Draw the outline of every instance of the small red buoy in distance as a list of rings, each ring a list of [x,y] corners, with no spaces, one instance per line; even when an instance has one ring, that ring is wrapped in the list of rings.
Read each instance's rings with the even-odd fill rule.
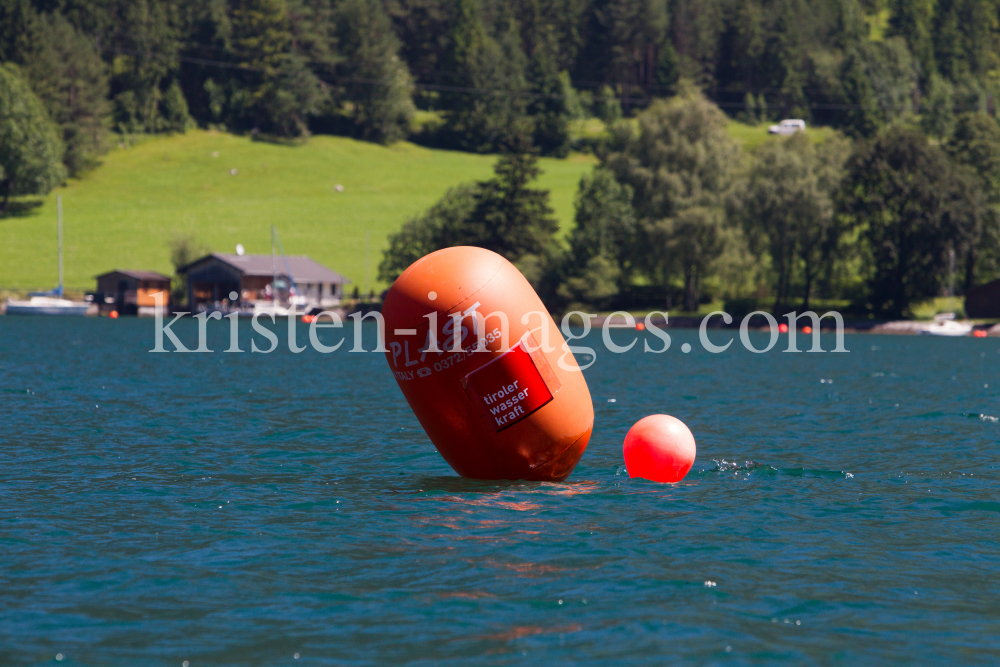
[[[113,311],[110,311],[109,316],[111,319],[116,319],[119,317],[119,313],[115,310],[111,310]]]
[[[629,476],[643,478],[658,482],[675,483],[683,479],[692,467],[696,457],[696,447],[695,440],[691,432],[683,422],[669,415],[650,415],[640,420],[632,426],[625,438],[623,449],[625,463]]]
[[[636,323],[635,328],[638,331],[644,331],[646,327],[645,326],[644,322],[641,321]]]
[[[306,314],[302,316],[302,323],[305,324],[310,324],[315,320],[315,316]]]
[[[986,338],[988,334],[986,330],[982,329],[978,329],[973,332],[974,337],[979,338]]]
[[[812,333],[812,327],[808,325],[805,325],[802,330],[803,333],[808,335]]]
[[[779,323],[778,328],[779,332],[783,334],[788,332],[788,325],[784,323]]]

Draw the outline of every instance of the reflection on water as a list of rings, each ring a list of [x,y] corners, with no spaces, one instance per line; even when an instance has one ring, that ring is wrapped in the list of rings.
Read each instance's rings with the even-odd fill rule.
[[[848,336],[850,354],[702,353],[695,332],[673,332],[675,345],[665,355],[603,355],[587,373],[597,417],[593,443],[566,484],[458,479],[430,446],[378,355],[313,353],[150,355],[152,322],[132,320],[32,320],[7,317],[0,327],[0,665],[39,664],[63,653],[65,664],[331,664],[535,664],[788,663],[995,663],[1000,661],[1000,506],[996,499],[1000,453],[998,340]],[[698,440],[699,459],[683,483],[669,487],[627,477],[620,451],[625,432],[638,418],[659,411],[687,422]],[[209,329],[223,350],[228,328]],[[685,341],[695,345],[691,354],[673,353]]]

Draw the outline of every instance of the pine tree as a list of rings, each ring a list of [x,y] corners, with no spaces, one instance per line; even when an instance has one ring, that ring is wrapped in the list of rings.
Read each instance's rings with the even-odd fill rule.
[[[302,57],[292,50],[292,35],[285,11],[285,0],[233,0],[230,9],[230,19],[232,26],[232,49],[243,72],[240,85],[230,100],[238,124],[251,127],[256,131],[286,136],[302,135],[308,132],[308,117],[319,110],[324,94],[319,82]]]
[[[400,43],[392,30],[391,22],[380,3],[372,3],[367,0],[346,0],[338,9],[338,46],[344,58],[340,68],[346,81],[346,97],[354,105],[354,120],[360,134],[366,139],[388,143],[404,138],[409,130],[409,123],[415,111],[412,100],[412,82],[405,63],[399,56]]]
[[[0,0],[0,62],[11,62],[23,65],[36,47],[38,39],[38,15],[29,0]]]
[[[594,264],[594,259],[604,257],[614,265],[617,284],[614,289],[616,293],[628,285],[637,267],[637,260],[641,255],[641,241],[640,232],[632,205],[632,191],[629,186],[619,184],[608,170],[600,168],[582,177],[578,190],[575,209],[575,225],[569,237],[570,250],[564,270],[566,276],[582,276],[593,273],[585,282],[594,282],[598,276],[608,275],[607,268],[602,264]],[[587,301],[582,295],[563,295],[578,301]]]
[[[528,70],[528,81],[534,96],[528,106],[527,111],[533,122],[533,144],[538,147],[542,154],[564,157],[569,153],[569,123],[571,116],[563,83],[554,61],[546,50],[538,50],[531,59]]]
[[[62,139],[66,147],[64,160],[71,176],[95,165],[98,156],[105,150],[111,109],[107,98],[109,91],[108,74],[93,42],[74,29],[61,14],[53,14],[39,17],[38,38],[25,70],[35,92],[46,106],[52,118],[60,128]]]
[[[935,17],[935,0],[894,0],[891,9],[890,25],[893,34],[903,37],[919,66],[921,80],[927,82],[937,71],[932,30]]]
[[[544,254],[549,248],[558,225],[548,204],[549,191],[529,187],[540,173],[536,156],[526,151],[528,141],[522,138],[510,150],[501,156],[494,167],[494,177],[488,180],[453,188],[425,214],[406,223],[400,232],[391,236],[379,268],[380,279],[392,281],[410,264],[421,256],[442,248],[464,245],[481,247],[500,253],[513,263],[528,256]]]
[[[610,32],[612,62],[617,80],[627,101],[630,94],[641,94],[640,91],[648,91],[655,83],[658,60],[657,49],[665,39],[668,22],[667,4],[665,0],[612,0],[605,11],[604,19],[605,27]]]
[[[527,87],[524,74],[526,65],[519,35],[514,22],[507,22],[497,39],[490,36],[480,14],[477,0],[457,0],[455,19],[449,35],[450,47],[445,60],[445,70],[456,73],[440,96],[447,113],[448,126],[456,144],[468,150],[487,152],[496,150],[513,136],[524,133],[526,125],[524,93]]]
[[[124,4],[121,19],[115,23],[117,52],[111,64],[111,93],[114,104],[114,118],[119,128],[129,132],[155,132],[161,129],[160,114],[164,88],[169,85],[178,69],[178,51],[177,36],[168,16],[168,6],[160,0],[135,0]]]
[[[968,230],[969,237],[964,260],[966,290],[971,289],[977,283],[977,276],[983,273],[996,274],[998,265],[996,260],[1000,257],[1000,126],[994,119],[983,113],[966,113],[959,116],[952,136],[946,145],[946,149],[956,163],[972,170],[986,199],[986,206],[974,210]]]
[[[558,227],[548,203],[549,191],[529,187],[541,172],[536,156],[527,151],[526,140],[500,157],[494,168],[494,178],[479,183],[475,195],[475,205],[464,227],[467,244],[486,248],[502,255],[513,263],[526,255],[542,253]]]

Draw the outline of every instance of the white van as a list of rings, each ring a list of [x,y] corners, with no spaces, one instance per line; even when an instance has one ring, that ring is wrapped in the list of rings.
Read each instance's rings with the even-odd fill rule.
[[[769,134],[791,135],[801,131],[804,132],[806,129],[805,121],[800,119],[784,119],[779,124],[769,126],[768,130]]]

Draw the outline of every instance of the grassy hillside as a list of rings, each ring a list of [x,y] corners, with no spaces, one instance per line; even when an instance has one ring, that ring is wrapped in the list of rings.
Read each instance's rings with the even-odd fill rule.
[[[340,272],[364,289],[366,272],[365,232],[369,232],[369,284],[378,289],[374,274],[388,236],[408,218],[425,210],[453,185],[490,176],[494,157],[425,149],[408,143],[385,147],[338,137],[319,136],[300,146],[273,145],[221,133],[193,130],[184,135],[150,138],[135,147],[113,149],[98,169],[48,196],[43,205],[24,216],[0,219],[0,287],[49,288],[57,283],[56,193],[63,196],[66,286],[71,289],[94,289],[93,275],[117,268],[148,269],[171,273],[168,242],[177,235],[192,234],[214,251],[231,252],[241,242],[249,253],[270,253],[269,225],[276,225],[287,254],[306,254]],[[543,159],[539,186],[551,190],[551,203],[564,226],[572,222],[574,196],[581,175],[593,167],[593,158],[576,156],[566,160]]]

